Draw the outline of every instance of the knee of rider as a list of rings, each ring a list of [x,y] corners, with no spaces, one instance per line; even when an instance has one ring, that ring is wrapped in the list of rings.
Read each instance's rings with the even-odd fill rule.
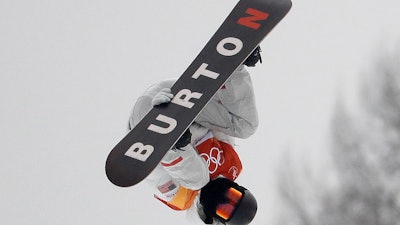
[[[243,129],[241,134],[241,138],[247,138],[254,134],[256,131],[258,127],[258,124],[247,124],[244,129]]]

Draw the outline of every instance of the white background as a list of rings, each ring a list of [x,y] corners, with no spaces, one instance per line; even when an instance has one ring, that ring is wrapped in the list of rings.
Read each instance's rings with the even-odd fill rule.
[[[136,97],[149,85],[161,79],[179,76],[195,57],[236,3],[232,0],[177,0],[173,1],[75,0],[62,1],[40,0],[0,0],[0,186],[0,224],[15,225],[36,225],[141,224],[145,225],[164,224],[185,224],[184,213],[174,212],[152,198],[152,194],[144,184],[129,188],[118,188],[108,181],[104,172],[105,159],[112,148],[125,134],[127,119]],[[276,188],[276,168],[285,149],[295,149],[305,158],[318,163],[324,149],[331,110],[337,95],[351,95],[360,71],[370,62],[374,52],[388,41],[399,39],[400,5],[396,0],[335,1],[295,0],[291,11],[261,44],[263,64],[251,69],[261,120],[258,132],[249,139],[238,141],[238,152],[242,156],[244,170],[238,182],[246,186],[258,197],[259,209],[254,224],[272,224],[279,205]]]

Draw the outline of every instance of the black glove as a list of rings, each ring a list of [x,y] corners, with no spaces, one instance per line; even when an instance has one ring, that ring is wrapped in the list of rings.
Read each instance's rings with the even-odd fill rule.
[[[181,148],[186,146],[191,143],[191,133],[189,129],[188,128],[185,132],[180,138],[175,145],[176,150],[177,149],[181,149]]]
[[[260,55],[261,50],[260,46],[257,46],[256,48],[248,57],[243,63],[245,65],[249,67],[254,67],[259,60],[261,64],[262,63],[261,54]]]

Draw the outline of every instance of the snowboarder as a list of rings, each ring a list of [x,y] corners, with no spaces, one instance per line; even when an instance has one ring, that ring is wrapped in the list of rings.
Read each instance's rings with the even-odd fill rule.
[[[260,49],[258,46],[242,65],[238,67],[232,75],[199,115],[173,148],[167,152],[162,161],[146,179],[149,184],[155,188],[155,198],[175,210],[188,210],[188,219],[197,224],[214,224],[245,225],[250,223],[254,217],[257,209],[257,203],[250,191],[234,182],[242,170],[242,164],[234,148],[234,138],[247,138],[254,133],[258,125],[258,117],[251,79],[244,65],[254,67],[259,60],[261,63]],[[129,119],[129,129],[133,128],[146,114],[151,108],[161,104],[168,104],[173,97],[169,88],[174,84],[175,79],[160,82],[150,87],[136,102]]]

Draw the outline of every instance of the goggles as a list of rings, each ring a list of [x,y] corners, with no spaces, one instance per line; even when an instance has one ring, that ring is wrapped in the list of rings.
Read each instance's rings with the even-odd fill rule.
[[[216,208],[216,215],[225,221],[229,221],[231,219],[243,196],[242,192],[232,187],[230,188],[229,188],[225,194],[225,196],[227,200],[227,202],[218,204]]]

